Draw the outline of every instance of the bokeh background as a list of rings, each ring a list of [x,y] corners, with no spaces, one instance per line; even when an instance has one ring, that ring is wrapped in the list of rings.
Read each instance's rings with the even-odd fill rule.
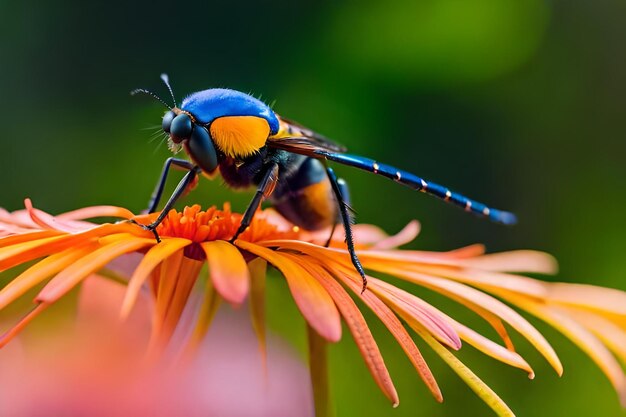
[[[179,100],[190,92],[212,87],[228,87],[252,93],[273,105],[275,110],[347,145],[351,151],[392,163],[485,202],[518,213],[520,224],[510,228],[490,224],[388,181],[341,166],[336,169],[350,184],[359,222],[378,224],[391,233],[416,217],[424,227],[412,248],[445,250],[480,241],[491,250],[533,248],[548,251],[560,259],[561,273],[553,279],[625,288],[626,214],[626,3],[621,0],[577,1],[454,0],[329,2],[304,1],[172,2],[24,2],[0,0],[0,110],[2,125],[0,137],[0,207],[19,209],[25,196],[31,197],[38,207],[54,213],[94,204],[112,204],[143,210],[168,151],[164,143],[151,140],[150,127],[160,124],[163,107],[146,97],[129,97],[131,88],[146,87],[169,99],[157,75],[168,72]],[[538,323],[558,350],[566,368],[560,380],[527,344],[519,343],[538,375],[534,381],[467,348],[459,355],[522,416],[625,416],[608,382],[585,355],[550,328]],[[491,412],[448,368],[424,349],[447,399],[443,405],[433,402],[392,338],[372,319],[372,325],[401,397],[401,406],[393,411],[374,385],[349,335],[331,350],[332,391],[338,415],[483,416]],[[304,357],[305,335],[283,281],[270,279],[270,329],[285,339]],[[210,205],[230,201],[242,211],[251,195],[231,192],[219,181],[204,181],[185,201]],[[444,301],[419,293],[435,302]]]

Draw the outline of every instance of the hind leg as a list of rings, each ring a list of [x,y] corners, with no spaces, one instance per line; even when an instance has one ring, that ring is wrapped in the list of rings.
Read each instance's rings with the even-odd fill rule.
[[[351,224],[354,220],[354,213],[350,205],[350,198],[349,187],[345,180],[338,178],[337,181],[344,203],[348,206],[351,216]],[[332,226],[330,234],[325,244],[325,247],[329,247],[336,229],[337,224],[341,221],[341,217],[340,213],[337,213],[337,217],[335,221]]]

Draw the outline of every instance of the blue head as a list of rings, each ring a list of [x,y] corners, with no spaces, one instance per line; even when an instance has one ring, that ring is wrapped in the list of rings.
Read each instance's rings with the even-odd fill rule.
[[[185,98],[178,108],[167,77],[164,73],[161,77],[167,86],[174,101],[174,107],[170,107],[153,93],[143,89],[132,92],[148,94],[156,98],[169,108],[162,119],[162,128],[169,136],[170,142],[176,146],[181,144],[194,161],[207,173],[215,169],[219,157],[223,156],[236,159],[244,158],[253,154],[261,149],[269,136],[277,133],[279,129],[279,120],[271,108],[259,100],[247,94],[229,89],[209,89],[194,93]]]

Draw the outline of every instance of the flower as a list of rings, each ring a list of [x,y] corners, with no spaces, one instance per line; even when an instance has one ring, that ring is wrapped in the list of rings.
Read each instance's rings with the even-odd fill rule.
[[[489,339],[423,299],[374,276],[368,276],[368,290],[361,294],[361,278],[351,265],[342,236],[333,237],[330,247],[323,246],[326,236],[305,232],[286,222],[271,210],[259,211],[251,225],[233,244],[229,243],[242,218],[227,206],[201,211],[199,206],[186,207],[182,212],[171,211],[157,230],[163,241],[157,244],[152,234],[126,221],[98,225],[83,220],[107,215],[149,224],[157,214],[134,216],[126,209],[106,206],[86,208],[54,217],[34,208],[27,199],[25,212],[0,213],[0,233],[7,235],[0,240],[0,271],[41,258],[0,290],[0,309],[6,306],[31,289],[49,279],[35,299],[36,307],[0,338],[0,345],[6,344],[37,315],[95,272],[126,282],[106,266],[136,251],[145,255],[132,268],[121,310],[122,318],[129,315],[143,287],[148,287],[154,303],[149,357],[158,358],[172,348],[174,333],[184,326],[183,311],[193,305],[196,293],[202,296],[181,355],[191,358],[206,333],[220,300],[239,306],[248,298],[261,351],[265,353],[264,296],[267,262],[283,274],[294,300],[309,328],[310,364],[317,415],[327,415],[327,398],[325,344],[338,341],[342,334],[341,319],[346,323],[377,385],[395,407],[400,401],[378,346],[354,298],[360,299],[382,322],[397,341],[436,400],[443,398],[436,381],[404,323],[439,356],[500,416],[513,415],[509,407],[453,353],[467,343],[492,358],[524,371],[533,379],[533,369],[516,350],[508,331],[513,328],[540,352],[560,376],[563,369],[555,350],[538,330],[508,304],[513,305],[544,320],[573,341],[595,361],[614,386],[622,404],[626,404],[626,377],[617,359],[626,356],[626,292],[581,284],[549,283],[512,272],[555,273],[556,261],[546,253],[524,250],[485,255],[483,245],[475,245],[444,253],[392,249],[414,238],[419,228],[413,222],[397,236],[389,237],[373,226],[356,226],[359,259],[370,275],[384,274],[433,290],[459,303],[483,318],[499,335],[501,343]],[[201,272],[207,263],[209,274]]]

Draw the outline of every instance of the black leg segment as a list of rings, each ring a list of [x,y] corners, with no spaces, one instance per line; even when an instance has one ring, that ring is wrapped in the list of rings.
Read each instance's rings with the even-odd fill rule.
[[[344,202],[348,207],[351,217],[351,225],[353,222],[353,212],[350,206],[350,199],[349,188],[346,182],[342,178],[338,178],[337,182]],[[339,221],[341,221],[341,216],[338,212],[338,216],[332,226],[330,234],[325,244],[325,247],[329,247],[336,229],[337,223]]]
[[[158,181],[149,201],[148,206],[148,213],[152,213],[156,211],[162,196],[169,171],[171,166],[184,169],[185,170],[190,171],[195,167],[192,163],[186,160],[170,157],[166,161]]]
[[[363,283],[361,294],[367,289],[367,280],[362,266],[360,260],[359,260],[355,251],[352,230],[352,219],[349,207],[344,200],[342,192],[342,187],[339,182],[335,173],[330,167],[326,167],[326,171],[339,206],[339,210],[344,228],[345,232],[346,242],[352,263],[359,274],[361,275]]]
[[[161,223],[190,184],[193,182],[197,175],[201,173],[201,169],[194,165],[191,170],[185,174],[185,175],[181,180],[167,202],[156,220],[152,223],[148,225],[143,225],[138,223],[131,219],[130,222],[137,224],[146,230],[150,231],[154,234],[157,241],[160,242],[160,238],[156,231],[157,226]]]
[[[234,242],[237,238],[250,224],[257,210],[264,199],[270,196],[273,191],[278,180],[278,174],[279,168],[278,164],[275,163],[269,166],[262,179],[253,198],[247,208],[244,214],[240,225],[237,231],[230,241]]]

